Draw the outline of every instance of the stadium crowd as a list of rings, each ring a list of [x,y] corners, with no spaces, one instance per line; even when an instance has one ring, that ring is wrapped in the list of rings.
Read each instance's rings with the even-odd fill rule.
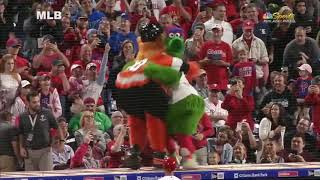
[[[193,142],[197,149],[195,157],[200,165],[260,163],[302,162],[319,161],[320,153],[320,0],[137,0],[0,0],[0,48],[1,52],[0,71],[0,171],[23,171],[58,170],[72,168],[112,168],[125,167],[123,161],[130,149],[127,120],[127,115],[117,104],[113,94],[116,90],[115,83],[117,75],[127,62],[133,61],[139,50],[138,43],[139,27],[150,22],[159,23],[163,28],[177,26],[184,30],[185,46],[184,61],[197,61],[202,68],[197,78],[192,82],[194,87],[204,99],[207,116],[200,121],[197,133],[193,135]],[[37,11],[62,11],[62,18],[41,20],[37,19]],[[145,150],[142,163],[146,166],[152,166],[152,151]]]

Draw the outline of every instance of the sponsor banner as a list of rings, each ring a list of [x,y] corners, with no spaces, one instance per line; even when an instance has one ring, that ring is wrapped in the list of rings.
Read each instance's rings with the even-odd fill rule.
[[[104,180],[104,177],[84,177],[84,179],[82,180]]]
[[[233,177],[234,179],[243,178],[241,179],[246,178],[256,178],[261,177],[263,178],[268,177],[268,173],[264,172],[256,172],[248,173],[244,173],[238,172],[240,173],[234,173]]]
[[[308,176],[320,177],[320,169],[315,169],[313,170],[308,170]]]
[[[118,175],[114,176],[114,180],[127,180],[127,176],[125,175],[121,175],[117,176]]]
[[[279,171],[278,173],[278,177],[298,177],[299,174],[298,171]]]
[[[201,174],[184,174],[186,175],[182,175],[181,178],[183,180],[201,180]]]
[[[215,172],[211,174],[211,179],[224,179],[224,172]]]

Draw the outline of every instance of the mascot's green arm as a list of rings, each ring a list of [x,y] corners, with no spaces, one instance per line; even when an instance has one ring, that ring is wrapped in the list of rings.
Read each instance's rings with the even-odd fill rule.
[[[163,84],[170,87],[176,86],[179,83],[181,75],[182,75],[180,71],[175,70],[170,67],[163,66],[151,63],[146,67],[145,66],[144,72],[145,76],[153,80],[158,81]]]

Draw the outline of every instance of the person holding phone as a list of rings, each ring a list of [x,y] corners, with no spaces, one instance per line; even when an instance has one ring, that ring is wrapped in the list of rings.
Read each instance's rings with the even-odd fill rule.
[[[312,112],[312,122],[314,123],[313,128],[314,133],[315,133],[318,138],[320,137],[320,75],[317,76],[312,79],[311,84],[308,89],[308,94],[305,98],[305,104],[311,106]]]
[[[236,129],[237,123],[243,121],[241,120],[246,119],[246,122],[249,123],[251,130],[255,129],[254,128],[254,124],[253,120],[252,115],[251,115],[254,110],[254,100],[252,96],[248,96],[243,94],[244,85],[244,81],[241,77],[236,77],[230,80],[230,82],[231,86],[229,91],[225,97],[225,98],[221,106],[222,108],[227,110],[229,114],[228,115],[228,120],[227,118],[226,124],[232,128],[233,130]]]
[[[223,29],[220,24],[214,24],[212,28],[212,39],[204,43],[201,48],[200,53],[200,59],[199,64],[206,70],[208,77],[208,85],[217,84],[220,88],[223,93],[225,93],[227,89],[227,85],[229,80],[229,67],[232,61],[232,51],[230,46],[226,42],[222,41]]]

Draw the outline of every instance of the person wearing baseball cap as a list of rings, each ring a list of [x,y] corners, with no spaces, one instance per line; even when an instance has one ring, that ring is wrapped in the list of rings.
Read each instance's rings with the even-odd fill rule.
[[[30,82],[26,80],[22,80],[21,83],[21,87],[18,94],[20,95],[17,97],[16,98],[13,105],[12,106],[10,112],[15,115],[18,115],[25,112],[26,110],[26,106],[25,102],[28,100],[26,98],[28,93],[29,93],[32,87],[31,83]]]
[[[207,79],[208,77],[208,85],[214,84],[218,84],[222,91],[227,91],[227,86],[229,79],[229,67],[231,64],[233,58],[232,55],[232,51],[230,45],[222,40],[223,33],[223,28],[221,24],[212,24],[211,29],[212,27],[212,39],[204,43],[201,48],[199,55],[200,60],[199,62],[207,73],[208,74]]]
[[[178,168],[178,164],[176,159],[172,157],[171,157],[164,159],[163,166],[165,176],[159,179],[160,180],[181,180],[178,177],[174,176],[174,171]]]
[[[70,87],[69,94],[73,94],[78,93],[76,94],[81,94],[83,89],[83,77],[84,73],[83,68],[81,64],[75,64],[77,63],[73,64],[72,64],[70,69],[71,73],[71,75],[69,79]]]
[[[295,82],[296,92],[296,96],[298,104],[297,110],[295,113],[295,118],[298,119],[302,116],[306,118],[310,119],[309,114],[310,109],[302,103],[304,103],[304,100],[308,93],[307,88],[311,85],[312,81],[312,67],[308,64],[302,64],[302,65],[298,67],[299,75],[299,76]]]
[[[67,78],[66,71],[66,66],[62,59],[56,59],[52,61],[52,66],[50,74],[51,79],[52,87],[57,89],[60,96],[61,95],[66,95],[67,93],[70,89],[70,84]],[[63,105],[64,107],[64,104]]]
[[[196,83],[195,86],[194,86],[197,91],[201,97],[206,98],[208,97],[209,92],[207,84],[207,74],[205,70],[204,69],[200,69],[199,71],[199,75],[196,79]]]

